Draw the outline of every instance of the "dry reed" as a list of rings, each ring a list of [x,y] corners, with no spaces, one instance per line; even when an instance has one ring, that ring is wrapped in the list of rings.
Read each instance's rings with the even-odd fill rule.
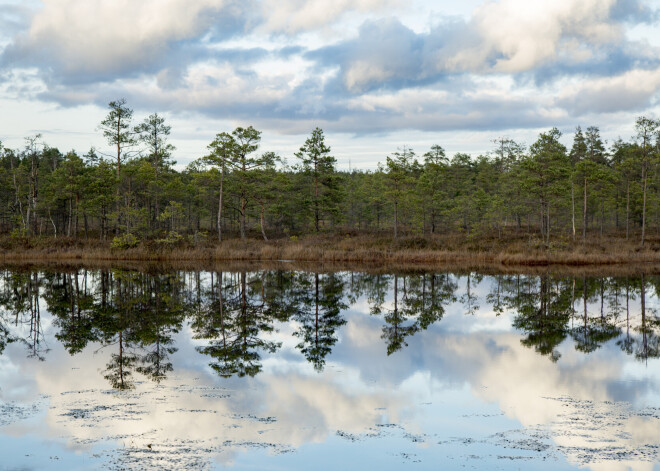
[[[491,268],[497,269],[564,266],[569,267],[591,267],[624,266],[656,270],[656,266],[660,267],[660,238],[653,239],[643,248],[634,242],[614,237],[608,237],[585,244],[559,241],[548,247],[529,237],[516,235],[503,240],[492,237],[467,239],[463,236],[406,237],[398,239],[379,235],[343,236],[339,235],[316,235],[294,239],[279,239],[271,241],[231,239],[223,242],[201,246],[157,247],[143,246],[125,250],[111,250],[108,244],[68,239],[31,241],[21,244],[12,244],[6,240],[0,241],[0,262],[5,264],[54,262],[62,264],[134,262],[169,263],[196,266],[230,262],[266,262],[293,261],[297,263],[313,262],[317,264],[358,265],[376,267],[405,267],[409,269],[437,269],[442,267]]]

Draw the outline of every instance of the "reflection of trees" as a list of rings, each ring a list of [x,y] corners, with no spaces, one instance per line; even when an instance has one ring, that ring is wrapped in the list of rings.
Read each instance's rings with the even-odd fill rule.
[[[361,296],[366,297],[369,305],[382,305],[388,292],[389,282],[389,276],[380,274],[360,273],[350,272],[346,281],[346,299],[351,304],[355,304]]]
[[[525,279],[522,286],[518,283],[515,291],[508,293],[504,299],[504,304],[517,312],[513,322],[514,327],[525,332],[527,336],[521,341],[523,345],[534,348],[537,352],[548,356],[554,361],[558,361],[560,355],[556,348],[567,336],[567,327],[572,311],[572,284],[570,280],[562,279],[555,280],[548,275]]]
[[[393,287],[393,307],[390,309],[384,308],[384,320],[386,324],[383,328],[382,338],[386,340],[388,355],[408,345],[405,341],[406,337],[414,334],[419,328],[416,322],[405,323],[409,320],[412,311],[401,305],[409,299],[405,287],[406,277],[403,278],[403,300],[400,302],[399,277],[395,273]]]
[[[272,272],[266,272],[262,273],[262,283],[263,295],[266,301],[266,305],[264,309],[264,313],[271,318],[280,322],[288,322],[302,313],[304,308],[301,304],[300,297],[305,295],[301,292],[301,284],[300,279],[305,277],[305,273],[279,270]]]
[[[272,353],[279,348],[282,344],[261,338],[259,334],[273,331],[272,318],[265,313],[265,291],[262,277],[250,275],[243,271],[237,276],[231,275],[226,284],[222,276],[218,277],[218,286],[217,311],[213,313],[211,324],[206,323],[206,329],[197,334],[198,338],[210,339],[209,345],[197,348],[200,352],[213,358],[211,366],[220,376],[228,377],[233,375],[244,376],[254,376],[262,370],[260,351]]]
[[[648,286],[648,279],[642,274],[639,284],[641,307],[641,323],[635,330],[640,334],[637,338],[633,340],[632,349],[636,358],[646,361],[649,358],[656,358],[660,356],[660,338],[657,331],[660,327],[660,321],[654,309],[647,309],[646,297]],[[658,292],[656,285],[656,295]]]
[[[140,274],[133,272],[114,271],[111,275],[110,298],[105,307],[101,312],[101,321],[100,325],[101,337],[104,346],[117,345],[117,352],[110,355],[110,360],[107,364],[104,376],[115,389],[128,389],[133,388],[132,377],[138,358],[131,347],[135,339],[135,327],[137,319],[138,307],[140,303],[135,285]]]
[[[532,347],[541,354],[548,355],[553,361],[557,361],[560,355],[557,348],[569,334],[574,341],[576,349],[586,353],[593,351],[606,342],[619,336],[621,332],[617,325],[617,320],[622,310],[623,285],[621,281],[604,279],[556,277],[546,274],[538,277],[528,276],[509,277],[502,282],[503,302],[506,307],[515,311],[514,326],[526,332],[527,337],[522,340],[523,344]],[[599,316],[590,315],[588,307],[594,303],[599,311]],[[576,309],[576,303],[582,305]]]
[[[41,296],[40,289],[41,281],[37,272],[18,272],[6,270],[2,274],[2,281],[0,289],[0,307],[3,311],[0,315],[0,354],[8,343],[18,341],[26,346],[30,356],[42,360],[48,349],[44,342],[40,305],[39,301]],[[13,336],[10,332],[10,325],[16,332]]]
[[[18,320],[18,310],[16,304],[16,284],[11,282],[16,276],[12,271],[5,270],[1,273],[0,294],[0,319],[0,355],[8,344],[18,340],[10,331],[9,327],[11,320],[15,312]]]
[[[473,315],[479,308],[478,303],[478,298],[473,292],[474,287],[480,283],[483,277],[477,274],[473,274],[472,272],[468,272],[466,279],[466,290],[464,295],[460,299],[461,303],[465,306],[465,314]]]
[[[166,275],[157,275],[141,278],[144,295],[143,302],[139,307],[140,314],[135,332],[137,340],[143,350],[137,371],[157,382],[165,378],[167,372],[173,371],[172,364],[169,360],[169,355],[174,354],[177,350],[173,343],[173,335],[179,332],[183,320],[187,312],[182,295],[182,281],[175,273]]]
[[[114,388],[130,388],[137,373],[159,382],[174,368],[170,357],[177,351],[173,341],[186,318],[190,319],[195,338],[207,341],[197,351],[210,357],[210,365],[221,376],[252,376],[262,371],[262,354],[275,352],[281,344],[269,338],[277,322],[295,322],[296,348],[320,371],[338,340],[337,332],[346,322],[342,314],[349,304],[365,298],[373,315],[383,315],[382,337],[389,355],[404,348],[411,337],[443,318],[447,304],[459,301],[468,313],[475,312],[480,301],[474,289],[483,277],[470,273],[464,276],[464,294],[456,295],[458,277],[448,274],[411,273],[390,275],[358,273],[308,273],[283,270],[233,273],[172,272],[164,274],[119,270],[82,270],[51,273],[0,271],[0,354],[12,340],[26,345],[30,356],[43,360],[48,351],[44,339],[41,308],[45,305],[53,317],[55,336],[72,356],[92,345],[99,346],[110,355],[104,374]],[[653,307],[660,288],[660,277],[618,278],[558,277],[546,274],[541,276],[499,275],[489,278],[485,301],[491,305],[496,315],[509,309],[514,313],[513,326],[524,333],[523,344],[556,361],[559,357],[558,346],[567,338],[571,338],[577,350],[588,354],[612,339],[625,352],[641,360],[660,356],[660,321]]]
[[[396,274],[393,277],[393,295],[391,307],[384,307],[384,296],[382,302],[372,304],[371,313],[376,314],[384,313],[384,322],[382,338],[386,340],[388,356],[407,345],[406,338],[413,335],[420,330],[425,330],[432,324],[440,320],[444,314],[444,304],[455,301],[454,293],[456,286],[448,274],[441,275],[429,274],[400,276]]]
[[[303,274],[299,277],[301,286],[299,299],[304,307],[297,312],[296,319],[300,324],[300,329],[294,334],[302,340],[297,346],[309,362],[313,364],[316,371],[321,371],[325,363],[325,358],[331,351],[337,340],[335,334],[337,329],[346,323],[340,312],[348,307],[342,301],[342,296],[344,285],[340,275],[333,273],[322,275],[313,273],[313,282],[310,282],[311,275]]]
[[[55,318],[54,324],[59,330],[55,336],[72,355],[80,352],[91,342],[100,342],[105,347],[116,346],[117,351],[112,353],[104,375],[114,388],[125,389],[132,387],[133,371],[137,371],[158,382],[173,368],[168,356],[176,351],[172,336],[179,330],[186,311],[181,294],[183,286],[178,274],[154,275],[130,271],[112,270],[102,270],[93,276],[86,269],[81,272],[46,274],[44,299]]]
[[[88,285],[88,271],[83,270],[82,281],[78,272],[72,273],[66,273],[46,274],[45,278],[46,282],[44,298],[49,310],[55,317],[54,324],[60,329],[55,338],[61,341],[70,354],[78,353],[83,350],[89,342],[98,340],[99,333],[97,328],[99,310],[94,301],[94,296]],[[108,273],[104,271],[100,274],[104,288],[107,281]]]
[[[14,342],[15,338],[11,335],[9,330],[4,323],[4,321],[0,320],[0,353],[1,355],[8,344]]]
[[[624,351],[629,354],[632,354],[634,342],[630,335],[630,301],[635,299],[634,295],[634,291],[631,290],[630,283],[629,279],[626,277],[624,282],[625,290],[625,302],[626,324],[626,328],[625,337],[621,338],[617,341],[617,345]]]
[[[592,352],[598,348],[604,343],[619,336],[620,330],[615,324],[618,311],[618,305],[616,311],[605,310],[604,306],[605,294],[605,279],[584,278],[577,280],[577,292],[582,294],[582,304],[583,306],[581,318],[576,311],[576,317],[577,323],[571,330],[571,336],[575,340],[577,349],[586,353]],[[598,303],[600,307],[600,316],[590,316],[588,312],[588,304],[590,300]]]
[[[110,295],[102,295],[101,318],[101,338],[105,346],[117,345],[117,352],[112,354],[110,361],[107,365],[105,376],[114,387],[121,389],[132,387],[131,378],[134,370],[157,382],[161,381],[172,368],[169,356],[177,350],[173,345],[173,335],[179,330],[187,308],[181,295],[182,282],[176,274],[160,275],[153,275],[136,272],[115,271],[110,273],[109,281]]]
[[[495,283],[493,283],[490,291],[485,300],[492,305],[494,312],[498,315],[502,313],[504,308],[502,301],[502,293],[503,275],[495,275]]]
[[[609,341],[616,340],[616,344],[628,354],[633,354],[639,359],[660,356],[660,341],[658,336],[660,322],[654,310],[648,310],[646,297],[650,286],[656,286],[643,275],[637,281],[626,278],[559,278],[548,275],[537,277],[525,276],[505,277],[489,295],[490,303],[496,302],[497,292],[501,294],[505,307],[516,312],[513,326],[526,332],[527,336],[522,342],[556,361],[559,357],[556,347],[569,335],[575,343],[575,348],[584,353],[593,352]],[[631,303],[640,300],[640,316],[631,316]]]
[[[98,287],[100,292],[92,304],[93,313],[91,317],[95,323],[95,335],[104,347],[116,346],[116,351],[111,354],[104,376],[113,387],[120,389],[133,388],[132,379],[134,370],[157,382],[161,381],[172,366],[168,356],[176,351],[172,337],[179,329],[185,313],[185,307],[180,296],[181,282],[176,274],[164,275],[153,275],[129,271],[114,270],[107,272],[101,272]]]

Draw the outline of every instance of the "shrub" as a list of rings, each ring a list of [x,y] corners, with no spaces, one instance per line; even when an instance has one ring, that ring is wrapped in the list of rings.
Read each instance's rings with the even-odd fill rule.
[[[135,247],[139,244],[139,240],[132,234],[127,234],[115,237],[114,237],[111,243],[111,249],[118,250],[124,250]]]
[[[196,232],[193,234],[188,236],[188,241],[190,245],[196,246],[203,245],[207,243],[209,234],[205,231],[198,231],[200,232]]]
[[[157,239],[156,241],[160,246],[169,247],[175,246],[180,244],[183,240],[183,236],[178,233],[179,232],[174,231],[170,231],[166,237],[162,239]]]

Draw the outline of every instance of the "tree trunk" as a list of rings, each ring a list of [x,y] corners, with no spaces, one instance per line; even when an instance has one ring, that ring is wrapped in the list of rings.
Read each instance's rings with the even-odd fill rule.
[[[394,238],[397,239],[398,237],[398,206],[396,200],[394,203]]]
[[[265,232],[264,225],[264,218],[265,206],[263,202],[261,202],[260,222],[260,224],[262,235],[265,241],[268,241],[268,239]]]
[[[319,197],[318,182],[317,163],[315,158],[314,169],[314,193],[315,197],[314,201],[315,209],[315,228],[316,232],[319,232]]]
[[[549,248],[550,244],[550,206],[548,202],[546,206],[547,223],[546,227],[547,239],[547,245]]]
[[[245,197],[241,195],[240,204],[240,229],[241,239],[246,240],[246,211],[247,201]]]
[[[629,237],[629,223],[630,201],[630,185],[629,181],[627,181],[626,202],[626,239],[630,238]]]
[[[586,241],[587,216],[587,179],[585,175],[584,181],[584,185],[583,206],[583,243],[587,242]]]
[[[121,153],[120,138],[119,140],[120,132],[120,119],[117,122],[117,154],[116,173],[117,181],[116,200],[117,218],[115,230],[115,235],[118,236],[120,231],[121,215],[120,207],[121,205],[120,182]]]
[[[107,237],[107,224],[106,211],[106,207],[104,203],[102,207],[101,224],[101,238],[104,242],[105,241]]]
[[[77,237],[79,230],[78,231],[79,223],[79,196],[76,192],[75,199],[75,213],[74,226],[73,237]]]
[[[545,242],[545,223],[544,202],[542,196],[540,199],[540,218],[541,240]]]
[[[572,238],[574,243],[575,241],[576,232],[575,223],[575,202],[574,189],[574,185],[572,181],[571,183],[571,192],[572,214]]]
[[[69,199],[69,212],[67,230],[67,236],[71,238],[72,228],[73,215],[72,202],[73,200],[72,195]]]
[[[222,165],[221,174],[219,196],[219,201],[217,217],[218,242],[222,242],[222,217],[223,195],[223,186],[225,169],[224,160]]]
[[[643,166],[643,201],[642,222],[642,226],[641,245],[644,246],[645,236],[646,211],[646,205],[647,183],[647,174],[646,163]]]
[[[57,236],[57,227],[54,222],[52,218],[50,209],[49,207],[48,212],[49,218],[53,227],[54,231],[54,237],[56,240]]]

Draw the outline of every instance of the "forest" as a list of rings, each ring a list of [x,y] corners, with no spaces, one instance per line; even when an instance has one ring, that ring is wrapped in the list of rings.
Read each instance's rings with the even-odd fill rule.
[[[322,129],[315,128],[293,156],[281,156],[271,152],[260,152],[261,132],[250,126],[218,133],[208,145],[208,152],[183,169],[175,170],[174,147],[167,141],[172,129],[161,115],[153,114],[138,123],[124,99],[109,102],[108,113],[98,127],[109,145],[105,153],[93,148],[83,155],[71,150],[65,154],[43,142],[40,134],[26,138],[23,150],[0,147],[0,231],[6,239],[23,240],[30,238],[100,240],[117,249],[134,247],[151,240],[165,246],[207,244],[228,239],[292,239],[311,234],[378,234],[392,237],[457,235],[468,241],[490,236],[500,239],[522,234],[549,248],[556,240],[577,244],[609,236],[634,240],[641,245],[660,229],[660,121],[645,117],[635,120],[635,135],[606,144],[596,126],[575,129],[570,148],[561,143],[562,133],[556,128],[540,133],[537,140],[528,146],[505,137],[494,139],[492,150],[484,155],[447,154],[440,144],[418,153],[406,145],[392,152],[373,170],[339,171]]]

